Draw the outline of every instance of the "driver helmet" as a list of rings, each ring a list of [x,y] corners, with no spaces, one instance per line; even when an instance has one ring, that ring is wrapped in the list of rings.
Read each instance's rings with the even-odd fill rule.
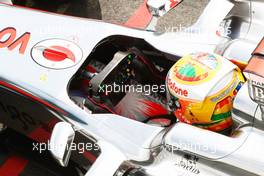
[[[190,54],[183,57],[176,62],[169,71],[167,75],[166,82],[167,94],[169,109],[172,111],[179,121],[216,132],[223,132],[231,128],[233,123],[231,115],[232,105],[233,99],[244,82],[244,78],[239,68],[224,57],[215,54],[203,53],[197,53],[193,54]]]

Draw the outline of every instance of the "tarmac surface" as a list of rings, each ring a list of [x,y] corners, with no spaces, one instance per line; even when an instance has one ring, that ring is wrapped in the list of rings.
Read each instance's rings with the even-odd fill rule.
[[[209,1],[210,0],[185,0],[174,9],[164,16],[159,19],[157,29],[159,31],[164,31],[169,28],[182,26],[183,27],[189,26],[195,22],[202,12],[205,7]],[[126,22],[129,18],[135,11],[144,1],[145,0],[99,0],[99,1],[101,8],[102,19],[106,21],[122,23]]]
[[[102,20],[115,23],[125,23],[137,10],[144,2],[146,0],[57,0],[53,1],[35,0],[12,0],[16,5],[20,5],[54,12],[62,13],[70,15],[77,16]],[[207,4],[210,0],[184,0],[181,4],[159,19],[158,24],[155,30],[161,31],[165,31],[173,27],[185,27],[195,23],[195,22],[200,15]],[[0,2],[3,1],[5,0],[0,0]],[[63,1],[65,3],[60,3]]]

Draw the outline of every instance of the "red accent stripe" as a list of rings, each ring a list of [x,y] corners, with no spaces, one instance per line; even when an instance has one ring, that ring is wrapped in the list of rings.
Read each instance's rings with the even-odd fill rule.
[[[32,131],[28,136],[30,138],[38,142],[43,143],[48,141],[49,139],[50,141],[51,134],[54,127],[59,121],[59,120],[55,118],[51,120],[45,125],[40,127],[39,127]]]
[[[97,72],[95,68],[93,66],[89,65],[86,67],[86,70],[92,73],[96,73]]]
[[[139,28],[143,28],[143,29],[147,27],[147,26],[150,22],[152,18],[152,14],[149,11],[147,7],[147,0],[144,0],[144,2],[136,11],[128,20],[124,25],[129,26],[127,27]]]
[[[1,85],[7,88],[12,89],[12,90],[17,92],[36,101],[37,101],[42,104],[56,111],[63,113],[65,113],[65,112],[57,107],[54,106],[45,101],[44,101],[41,99],[32,95],[32,94],[26,92],[21,89],[18,88],[8,83],[1,81],[0,80],[0,85]]]
[[[38,142],[41,143],[47,142],[50,138],[51,137],[51,133],[47,131],[41,127],[36,129],[32,132],[32,133],[27,136],[32,139],[33,139]]]
[[[83,154],[85,158],[87,158],[90,162],[94,163],[96,160],[97,159],[91,152],[85,151]]]
[[[218,107],[216,108],[220,108],[219,109],[224,107],[226,105],[231,104],[231,99],[230,101],[231,97],[228,97],[224,99],[216,105]]]
[[[0,168],[0,175],[3,176],[19,176],[20,174],[24,169],[28,163],[28,160],[25,159],[17,156],[11,156]]]

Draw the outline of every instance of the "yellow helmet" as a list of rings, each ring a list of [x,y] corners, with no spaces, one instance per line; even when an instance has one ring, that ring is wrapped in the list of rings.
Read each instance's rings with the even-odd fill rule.
[[[232,103],[234,97],[244,81],[243,76],[239,68],[228,60],[216,54],[202,53],[193,54],[187,55],[177,61],[170,70],[167,75],[166,84],[168,92],[167,95],[170,107],[174,112],[175,116],[181,121],[193,125],[213,131],[219,132],[229,128],[233,123],[231,115]]]

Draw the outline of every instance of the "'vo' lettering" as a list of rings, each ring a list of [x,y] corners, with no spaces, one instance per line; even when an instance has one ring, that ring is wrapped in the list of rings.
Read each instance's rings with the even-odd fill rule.
[[[1,31],[0,32],[0,48],[8,48],[10,51],[16,48],[17,47],[19,47],[19,53],[23,55],[27,47],[30,37],[30,33],[27,32],[23,34],[23,35],[16,39],[17,35],[17,32],[15,28],[8,27],[10,28],[6,28]]]

